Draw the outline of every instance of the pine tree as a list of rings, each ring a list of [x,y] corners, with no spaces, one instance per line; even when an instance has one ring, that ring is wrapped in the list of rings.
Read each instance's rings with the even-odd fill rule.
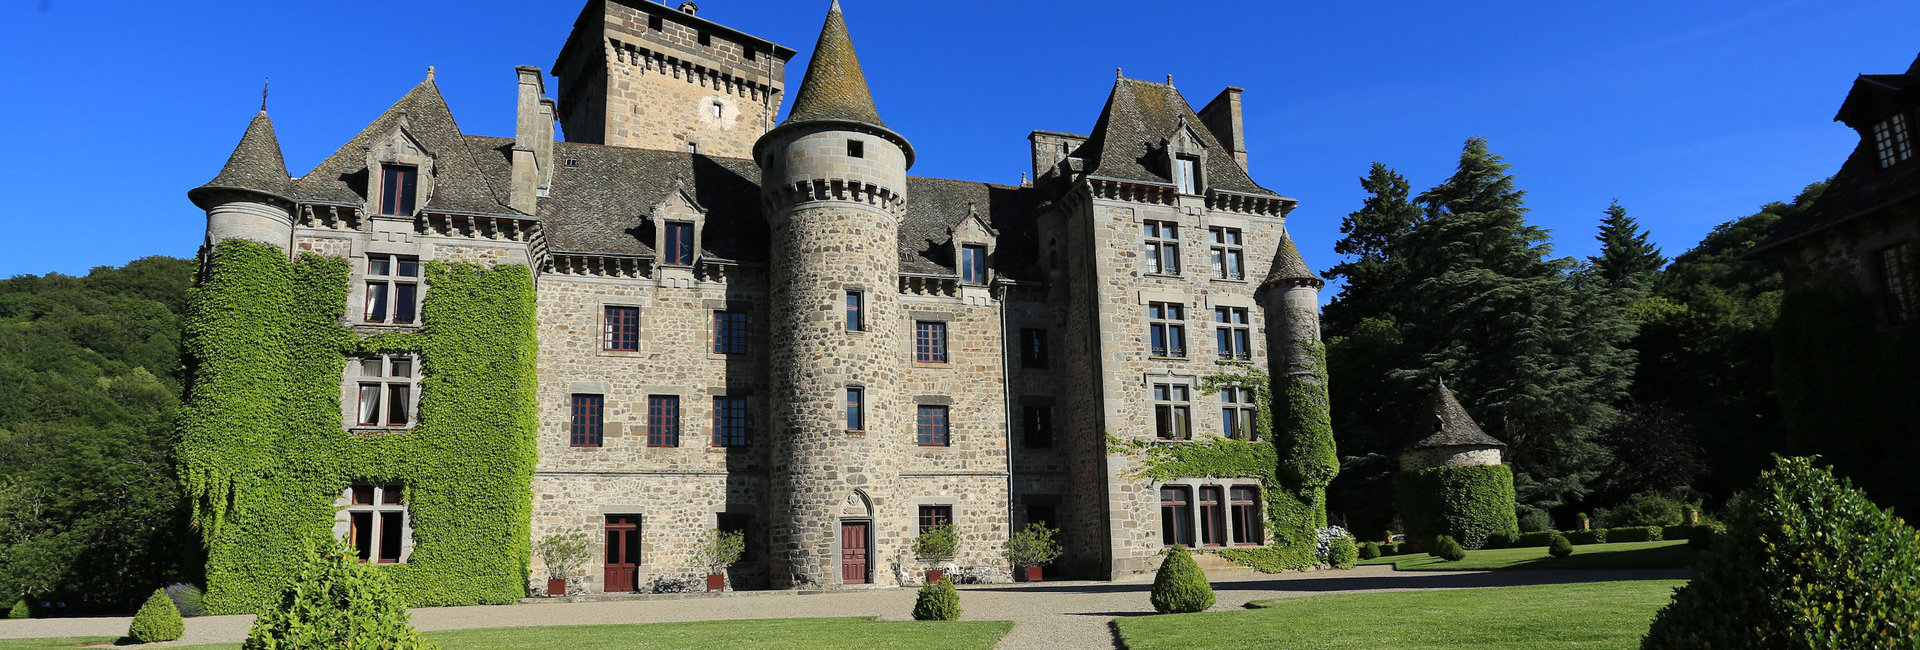
[[[1667,261],[1657,246],[1649,242],[1649,232],[1641,229],[1636,220],[1629,215],[1616,198],[1606,210],[1597,239],[1602,246],[1600,255],[1589,259],[1593,272],[1607,288],[1644,290]]]
[[[1343,280],[1341,291],[1323,311],[1323,320],[1329,334],[1348,335],[1362,319],[1379,317],[1391,308],[1391,288],[1405,274],[1404,260],[1394,252],[1399,241],[1421,218],[1421,210],[1409,200],[1411,184],[1396,171],[1375,161],[1368,175],[1360,179],[1361,186],[1370,194],[1360,210],[1347,215],[1341,226],[1343,237],[1335,245],[1335,252],[1352,257],[1323,272],[1329,280]]]

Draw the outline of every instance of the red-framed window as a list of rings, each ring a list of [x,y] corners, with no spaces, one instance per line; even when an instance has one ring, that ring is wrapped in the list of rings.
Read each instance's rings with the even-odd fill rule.
[[[740,397],[716,396],[713,400],[714,419],[713,424],[713,446],[734,447],[746,446],[749,442],[749,427],[746,398]]]
[[[670,221],[665,224],[662,258],[662,264],[684,266],[692,265],[694,258],[694,225],[690,222],[676,222]]]
[[[987,268],[987,256],[986,247],[982,245],[963,245],[961,249],[962,283],[981,285],[987,284],[988,277]]]
[[[572,419],[570,445],[574,447],[601,447],[603,442],[604,420],[604,396],[596,394],[572,394],[571,399],[571,413]]]
[[[919,405],[917,411],[917,443],[922,446],[946,446],[950,445],[949,408],[943,405]]]
[[[1232,543],[1236,545],[1258,545],[1263,543],[1263,520],[1260,514],[1258,489],[1251,487],[1233,487],[1230,491],[1230,500],[1232,527]]]
[[[361,562],[386,563],[399,563],[406,538],[406,508],[403,486],[396,484],[358,484],[349,487],[347,508],[348,524],[347,540],[353,546]]]
[[[937,527],[945,525],[953,525],[952,505],[920,505],[918,509],[919,532],[924,533]]]
[[[648,396],[648,447],[679,447],[680,431],[680,400],[678,396],[666,395]]]
[[[864,315],[864,293],[860,291],[848,291],[845,296],[846,318],[845,327],[846,331],[863,331],[865,322]]]
[[[390,323],[398,326],[416,323],[419,303],[420,262],[415,257],[381,254],[368,254],[367,265],[364,320],[368,323]]]
[[[918,321],[915,325],[915,361],[921,363],[944,363],[948,362],[947,339],[947,323],[932,321]]]
[[[412,216],[415,210],[417,187],[417,168],[409,166],[391,165],[382,165],[381,201],[380,205],[381,215]]]
[[[1203,546],[1224,546],[1225,530],[1225,509],[1223,489],[1219,486],[1202,486],[1199,490],[1198,508],[1200,519],[1200,541]]]
[[[402,428],[411,426],[416,406],[415,401],[418,370],[417,357],[405,354],[390,354],[357,360],[356,401],[354,424],[359,427],[381,427]]]
[[[748,350],[749,316],[746,312],[730,311],[714,311],[713,316],[713,353],[723,355],[746,354]]]
[[[637,351],[639,336],[639,308],[627,306],[607,306],[604,312],[604,326],[603,349],[610,351]]]
[[[1178,545],[1183,546],[1193,546],[1192,502],[1190,488],[1182,486],[1164,486],[1160,489],[1163,536],[1163,545],[1169,547]]]

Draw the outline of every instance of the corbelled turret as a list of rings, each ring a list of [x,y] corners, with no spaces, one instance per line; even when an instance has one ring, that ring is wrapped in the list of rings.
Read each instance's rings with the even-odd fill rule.
[[[290,245],[293,203],[290,177],[269,116],[263,108],[252,120],[238,145],[221,171],[213,180],[188,192],[188,198],[208,213],[207,245],[237,238],[274,245],[286,250]]]

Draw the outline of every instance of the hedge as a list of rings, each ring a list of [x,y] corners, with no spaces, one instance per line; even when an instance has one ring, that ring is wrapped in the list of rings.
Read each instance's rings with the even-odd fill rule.
[[[1466,549],[1481,549],[1493,535],[1504,535],[1510,538],[1519,536],[1512,469],[1504,464],[1490,466],[1440,467],[1397,473],[1394,482],[1397,505],[1409,540],[1417,544],[1431,543],[1436,536],[1444,534],[1452,537]]]
[[[1569,531],[1562,533],[1571,543],[1577,545],[1599,544],[1608,543],[1608,530],[1603,528],[1594,528],[1586,531]]]
[[[1642,542],[1657,541],[1663,541],[1662,528],[1657,526],[1647,526],[1643,527],[1620,527],[1607,529],[1606,535],[1608,543]]]

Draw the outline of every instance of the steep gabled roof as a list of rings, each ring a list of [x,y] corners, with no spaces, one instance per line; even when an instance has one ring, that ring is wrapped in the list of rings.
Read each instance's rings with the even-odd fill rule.
[[[655,150],[559,142],[555,143],[556,168],[550,195],[539,199],[537,211],[553,252],[627,256],[652,256],[654,252],[646,235],[652,210],[675,191],[685,191],[706,211],[702,257],[759,263],[766,261],[768,228],[760,210],[760,170],[752,160]],[[502,147],[511,147],[512,138],[474,138]]]
[[[505,190],[508,185],[490,183],[480,160],[460,131],[434,81],[430,77],[410,91],[378,118],[307,174],[294,181],[295,196],[302,201],[349,204],[360,204],[366,200],[368,187],[366,151],[376,139],[384,137],[401,124],[401,116],[405,116],[408,134],[434,155],[433,193],[421,207],[425,210],[482,214],[520,214],[509,206]],[[505,164],[499,160],[488,160],[490,166]],[[485,152],[496,157],[498,152]]]
[[[255,192],[283,199],[292,199],[292,185],[272,123],[267,113],[263,109],[251,121],[243,136],[220,173],[206,184],[189,192],[189,198],[204,209],[210,207],[200,202],[210,191],[223,189]]]
[[[1307,281],[1324,286],[1324,280],[1315,274],[1304,261],[1289,234],[1283,231],[1269,272],[1263,284],[1271,284],[1292,281]]]
[[[838,0],[834,0],[813,53],[803,81],[796,93],[786,124],[820,120],[845,120],[885,127],[878,114],[847,28]]]
[[[936,275],[956,275],[951,231],[971,216],[978,213],[998,235],[992,266],[1004,277],[1045,278],[1040,270],[1039,249],[1033,230],[1033,210],[1042,193],[1031,187],[1018,187],[971,181],[910,177],[908,181],[906,215],[899,228],[900,270],[904,273]]]
[[[1416,433],[1427,434],[1408,448],[1417,449],[1462,446],[1489,446],[1506,447],[1506,444],[1486,434],[1474,421],[1444,383],[1440,382],[1436,388],[1428,419],[1422,424],[1426,427]]]
[[[1169,171],[1157,158],[1165,155],[1161,143],[1184,121],[1209,151],[1203,171],[1205,181],[1209,188],[1247,194],[1280,198],[1284,197],[1255,183],[1234,157],[1232,151],[1220,144],[1204,125],[1181,94],[1170,85],[1120,77],[1116,83],[1089,139],[1074,155],[1088,161],[1090,176],[1165,185],[1174,184]]]

